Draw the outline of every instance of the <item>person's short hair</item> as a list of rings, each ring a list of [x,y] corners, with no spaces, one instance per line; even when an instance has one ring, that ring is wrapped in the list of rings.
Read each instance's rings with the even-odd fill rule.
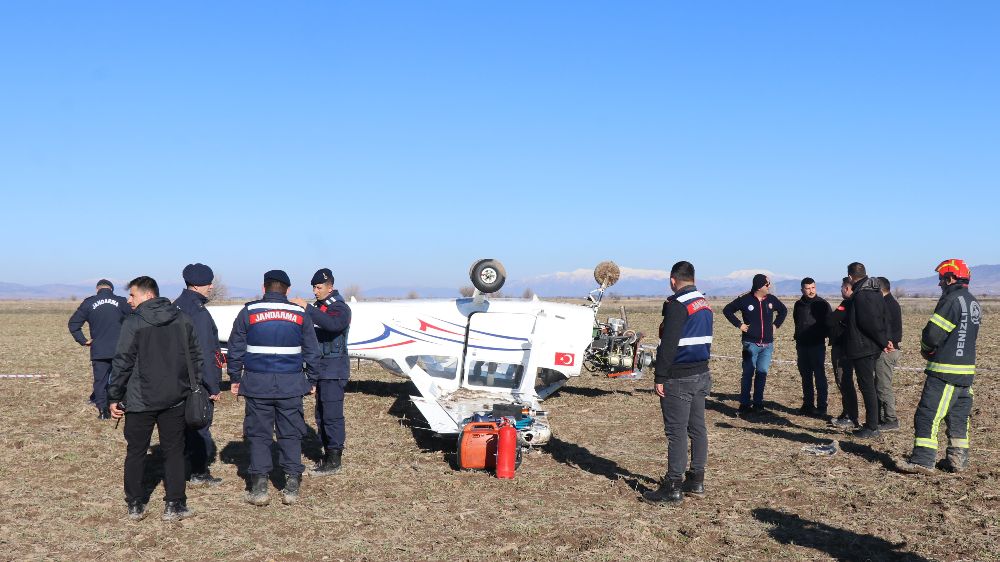
[[[695,268],[689,261],[678,261],[671,267],[670,276],[671,277],[678,281],[687,282],[693,282],[695,279]]]
[[[882,290],[889,291],[891,290],[891,283],[887,278],[879,276],[877,279]]]
[[[853,278],[858,279],[867,275],[865,267],[863,263],[857,262],[852,262],[848,267],[847,272],[849,276]]]
[[[290,286],[280,281],[272,279],[267,279],[264,284],[264,288],[266,292],[273,292],[284,293],[288,290]]]
[[[852,282],[850,277],[849,276],[845,276],[842,280],[842,286],[852,285]]]
[[[806,285],[815,284],[815,280],[810,277],[806,277],[801,280],[801,285],[799,286],[803,289]]]
[[[152,293],[155,297],[159,297],[159,290],[157,282],[152,278],[148,276],[140,276],[130,281],[128,287],[133,288],[134,287],[140,291]]]

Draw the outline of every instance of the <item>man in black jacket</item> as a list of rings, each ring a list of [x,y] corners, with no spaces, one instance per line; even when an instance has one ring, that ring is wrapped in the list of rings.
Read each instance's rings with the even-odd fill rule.
[[[193,486],[216,486],[222,483],[222,479],[211,476],[209,465],[214,456],[215,448],[210,429],[213,421],[215,402],[219,399],[220,391],[222,359],[217,327],[211,315],[205,307],[213,287],[214,273],[210,267],[200,263],[186,265],[181,274],[187,287],[172,303],[188,316],[195,328],[203,360],[202,385],[209,398],[208,424],[200,429],[187,428],[185,434],[185,452],[191,464],[191,473],[189,484]]]
[[[850,277],[844,277],[841,284],[842,303],[828,315],[826,323],[831,345],[831,362],[833,367],[835,382],[841,395],[842,409],[841,414],[829,422],[832,426],[844,429],[855,429],[859,426],[858,421],[859,417],[857,397],[857,393],[854,383],[854,372],[853,365],[846,352],[846,333],[847,311],[850,306],[853,293]]]
[[[803,414],[827,416],[828,386],[825,371],[826,339],[826,319],[831,310],[829,303],[817,294],[815,281],[809,277],[802,279],[800,286],[803,296],[793,305],[794,338],[796,342],[797,364],[802,381],[803,397],[803,404],[800,410]]]
[[[851,279],[853,293],[851,306],[847,310],[846,335],[847,353],[852,362],[865,406],[865,422],[862,428],[854,432],[854,437],[867,439],[879,436],[879,409],[875,378],[875,364],[881,352],[894,350],[886,329],[886,305],[877,280],[867,276],[865,265],[857,261],[848,265],[848,275]]]
[[[104,278],[96,283],[96,294],[85,299],[71,317],[68,323],[69,332],[81,346],[89,347],[93,373],[93,390],[89,400],[98,408],[98,419],[110,419],[110,412],[108,408],[107,388],[111,371],[111,365],[123,321],[132,311],[123,297],[114,294],[113,284]],[[90,339],[84,336],[82,329],[84,323],[89,323]]]
[[[190,391],[191,376],[199,385],[202,368],[202,358],[195,330],[189,319],[165,298],[159,297],[157,281],[142,275],[129,283],[129,303],[136,311],[124,321],[114,360],[109,393],[111,415],[117,419],[125,417],[124,435],[128,446],[124,467],[124,484],[129,519],[140,520],[146,516],[148,499],[143,483],[146,458],[154,425],[158,431],[160,446],[164,455],[165,521],[181,520],[195,514],[186,505],[184,467],[185,400]]]
[[[881,431],[899,431],[899,423],[896,413],[893,385],[893,377],[900,353],[900,344],[902,337],[902,327],[901,308],[898,302],[891,293],[891,283],[886,277],[878,277],[880,288],[886,304],[886,316],[888,335],[892,345],[892,349],[883,351],[876,362],[875,368],[876,378],[876,388],[879,404],[879,426]]]
[[[739,412],[763,412],[763,401],[766,379],[773,353],[773,330],[780,327],[787,315],[787,309],[781,301],[770,293],[770,280],[763,274],[756,274],[753,279],[751,291],[741,295],[724,307],[723,314],[733,325],[741,330],[742,354],[743,359],[740,401]],[[737,311],[741,312],[742,320],[735,315]],[[751,405],[751,387],[753,391]]]

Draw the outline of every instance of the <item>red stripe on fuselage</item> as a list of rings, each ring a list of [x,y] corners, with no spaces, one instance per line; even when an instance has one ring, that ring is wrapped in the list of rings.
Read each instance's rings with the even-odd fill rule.
[[[389,348],[408,344],[413,343],[417,340],[408,340],[408,341],[387,345],[381,346],[362,348],[356,348],[350,350],[352,351],[373,350],[378,349]]]
[[[424,332],[428,332],[427,328],[431,328],[439,331],[447,333],[464,337],[466,335],[463,333],[459,333],[440,328],[440,327],[430,324],[422,320],[419,320],[420,324],[419,330]]]

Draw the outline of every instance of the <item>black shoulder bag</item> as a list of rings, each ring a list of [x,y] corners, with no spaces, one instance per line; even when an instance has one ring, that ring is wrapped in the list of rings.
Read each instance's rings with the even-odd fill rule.
[[[195,367],[191,359],[188,337],[183,323],[179,323],[181,330],[190,386],[190,392],[185,401],[185,420],[188,427],[194,429],[200,429],[206,427],[209,423],[209,416],[210,400],[202,385],[195,380]]]

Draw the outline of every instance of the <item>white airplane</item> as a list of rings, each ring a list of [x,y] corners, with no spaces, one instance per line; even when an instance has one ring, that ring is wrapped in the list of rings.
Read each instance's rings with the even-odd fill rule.
[[[629,330],[625,319],[609,319],[608,323],[599,323],[596,316],[605,289],[618,280],[618,267],[611,262],[602,262],[594,272],[599,288],[591,292],[586,306],[530,299],[488,299],[486,295],[500,290],[505,280],[504,267],[496,260],[486,259],[475,262],[469,272],[475,291],[471,298],[398,300],[382,302],[359,302],[351,298],[352,319],[347,350],[351,358],[373,360],[392,373],[410,378],[420,395],[410,397],[435,434],[456,437],[474,415],[521,413],[526,423],[518,423],[519,443],[523,446],[546,444],[552,433],[541,402],[581,372],[584,364],[597,371],[623,370],[629,379],[641,376],[642,370],[652,364],[653,348],[640,345],[641,335]],[[243,306],[208,306],[219,329],[220,340],[224,348],[234,320]]]

